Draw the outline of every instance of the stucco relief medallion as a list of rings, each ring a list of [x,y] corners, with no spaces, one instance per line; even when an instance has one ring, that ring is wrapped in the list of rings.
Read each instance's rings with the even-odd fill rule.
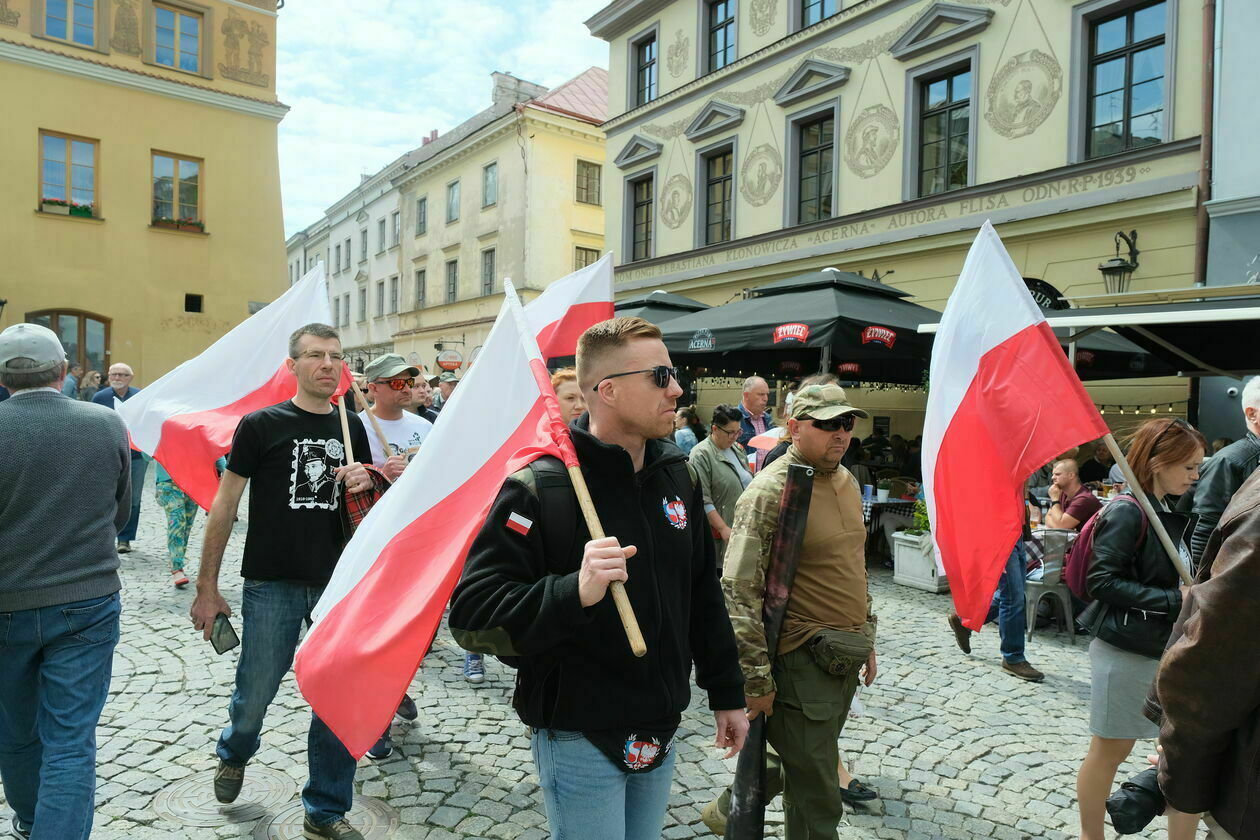
[[[0,0],[0,25],[17,27],[22,13],[8,8],[8,0]]]
[[[667,49],[666,65],[671,76],[676,78],[682,75],[686,68],[690,52],[690,38],[680,29],[676,32],[673,44]]]
[[[851,122],[845,138],[846,164],[852,172],[862,178],[870,178],[882,171],[897,151],[900,141],[900,125],[896,114],[885,104],[877,104],[866,107]]]
[[[114,0],[116,8],[112,27],[113,31],[110,41],[110,47],[114,50],[124,54],[136,56],[141,55],[140,31],[140,25],[133,0]]]
[[[752,206],[762,206],[772,199],[779,189],[783,174],[783,164],[780,152],[772,144],[764,143],[754,148],[745,158],[740,177],[740,193]]]
[[[992,77],[987,88],[985,118],[994,130],[1005,137],[1013,139],[1031,134],[1047,119],[1062,94],[1063,72],[1057,60],[1036,48],[1016,55],[1007,60]]]
[[[263,71],[262,50],[271,43],[265,29],[256,21],[247,22],[232,9],[228,9],[228,16],[219,29],[224,37],[224,55],[225,61],[218,64],[219,71],[224,76],[235,81],[262,87],[269,87],[271,76]],[[241,67],[241,53],[242,41],[247,41],[247,67]]]
[[[674,174],[666,183],[663,192],[661,210],[661,220],[669,229],[676,229],[684,223],[690,214],[693,198],[693,190],[690,181],[683,174]]]
[[[751,29],[758,36],[764,36],[774,24],[777,10],[777,0],[752,0],[749,16]]]

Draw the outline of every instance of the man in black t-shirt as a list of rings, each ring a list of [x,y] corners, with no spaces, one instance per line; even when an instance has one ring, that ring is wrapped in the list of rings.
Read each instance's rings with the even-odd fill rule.
[[[350,532],[343,519],[343,491],[362,492],[374,484],[365,467],[347,457],[338,414],[329,401],[338,387],[344,362],[337,332],[325,324],[311,324],[297,330],[290,339],[288,367],[297,377],[297,392],[292,399],[245,415],[237,426],[227,466],[208,517],[195,601],[190,611],[194,625],[208,640],[217,615],[233,613],[218,591],[218,572],[245,483],[251,484],[246,541],[243,560],[242,645],[229,711],[230,721],[218,740],[214,789],[218,802],[233,803],[241,790],[245,765],[259,749],[263,718],[293,660],[303,622],[310,623],[310,615],[329,580]],[[304,837],[363,840],[344,818],[352,805],[355,760],[321,720],[312,715],[308,744],[310,778],[303,791]],[[351,449],[369,458],[369,441],[360,419],[348,415]]]

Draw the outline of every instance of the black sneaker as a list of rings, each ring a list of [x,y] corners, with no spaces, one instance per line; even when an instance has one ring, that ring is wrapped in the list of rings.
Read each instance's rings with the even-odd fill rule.
[[[214,790],[217,801],[224,804],[229,804],[235,801],[242,789],[245,766],[232,765],[220,760],[214,779]]]
[[[865,785],[856,779],[853,779],[847,789],[841,786],[840,791],[842,799],[846,804],[854,804],[867,802],[878,799],[878,793],[873,789]]]
[[[302,837],[308,840],[364,840],[363,834],[351,826],[348,820],[342,819],[328,825],[318,826],[311,822],[309,817],[304,817]]]
[[[389,732],[387,730],[368,751],[367,756],[373,760],[383,760],[391,756],[394,750],[392,739]]]
[[[23,840],[29,840],[32,829],[29,827],[23,828],[15,814],[11,821],[10,832],[11,836]]]
[[[973,632],[964,626],[957,614],[951,613],[948,619],[948,623],[954,635],[958,647],[966,654],[970,654],[971,650],[970,639]]]
[[[401,719],[408,722],[414,722],[418,717],[418,710],[415,702],[409,695],[405,695],[397,708],[396,715]]]

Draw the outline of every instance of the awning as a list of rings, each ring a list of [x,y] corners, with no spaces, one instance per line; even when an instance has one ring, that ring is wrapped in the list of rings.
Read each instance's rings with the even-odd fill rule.
[[[640,295],[615,303],[615,313],[616,317],[639,317],[658,325],[672,319],[709,309],[709,305],[693,299],[661,290],[657,290],[645,295]]]
[[[1260,320],[1260,300],[1259,296],[1248,298],[1233,298],[1144,305],[1092,307],[1047,312],[1047,323],[1056,330],[1066,329],[1082,340],[1105,328],[1131,341],[1173,368],[1180,376],[1203,376],[1218,375],[1236,378],[1260,373],[1260,343],[1256,339],[1256,322]],[[939,323],[923,323],[918,328],[921,333],[935,333]],[[1134,372],[1134,377],[1158,374]]]

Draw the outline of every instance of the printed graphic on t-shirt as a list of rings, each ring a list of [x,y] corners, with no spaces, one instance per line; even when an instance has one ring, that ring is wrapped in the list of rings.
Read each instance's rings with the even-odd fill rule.
[[[399,455],[408,455],[408,462],[418,454],[419,448],[424,438],[419,431],[413,431],[404,444],[400,446],[399,444],[393,441],[389,441],[390,456]]]
[[[307,439],[296,441],[293,453],[293,467],[289,505],[293,509],[315,509],[338,510],[340,497],[336,489],[335,470],[344,464],[344,446],[340,441],[331,438],[324,440]]]

